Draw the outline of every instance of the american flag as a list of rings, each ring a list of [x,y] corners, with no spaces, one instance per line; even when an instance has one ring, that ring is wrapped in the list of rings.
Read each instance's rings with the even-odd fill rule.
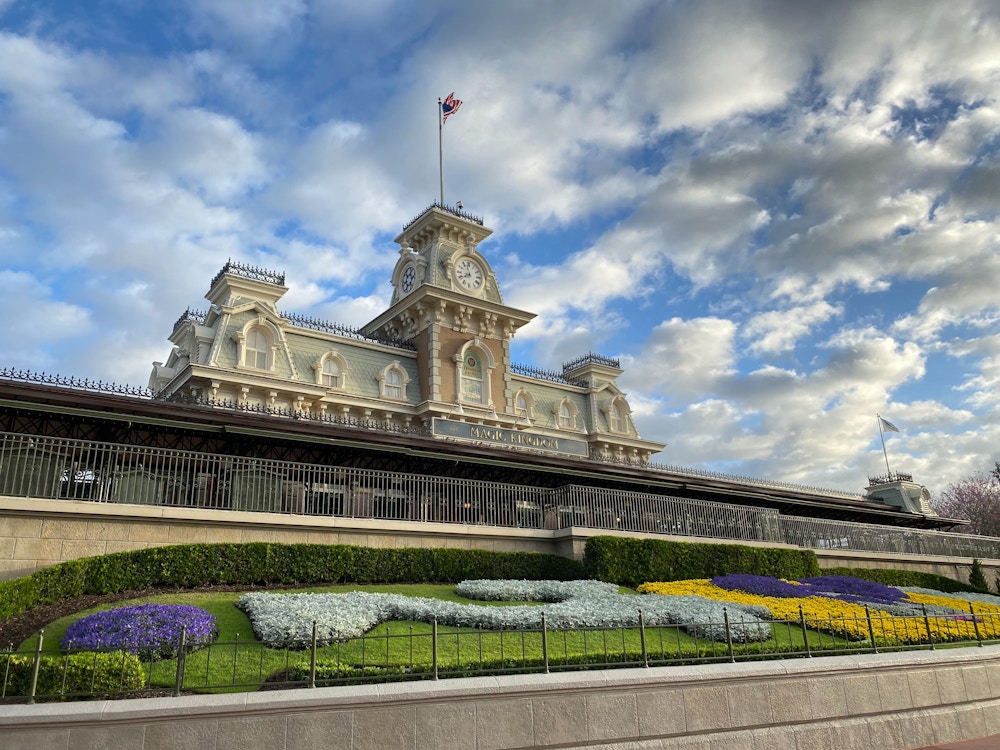
[[[451,92],[441,105],[442,119],[442,123],[446,121],[448,117],[458,111],[463,101],[454,98],[454,92]]]

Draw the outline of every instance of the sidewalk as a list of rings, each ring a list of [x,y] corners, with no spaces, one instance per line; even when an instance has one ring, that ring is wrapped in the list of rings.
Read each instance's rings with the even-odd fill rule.
[[[1000,750],[1000,735],[994,735],[989,737],[944,743],[935,745],[923,746],[920,748],[915,748],[912,750]]]

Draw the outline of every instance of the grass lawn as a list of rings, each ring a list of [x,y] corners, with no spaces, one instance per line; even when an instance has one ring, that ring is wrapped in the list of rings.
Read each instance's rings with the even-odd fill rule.
[[[215,615],[219,634],[215,644],[186,655],[183,688],[190,690],[233,691],[257,688],[272,674],[294,667],[309,669],[311,652],[267,648],[255,640],[249,620],[235,605],[240,592],[196,592],[166,594],[111,604],[65,617],[46,626],[43,643],[45,651],[56,649],[70,624],[85,614],[140,603],[190,604]],[[363,637],[317,649],[318,665],[348,666],[360,669],[429,669],[433,662],[432,625],[420,622],[391,622],[379,626]],[[543,659],[542,633],[501,632],[441,626],[438,630],[437,659],[439,670],[473,670],[502,664],[517,669],[536,669]],[[637,628],[548,631],[546,643],[549,665],[555,669],[584,661],[597,665],[638,661],[642,652],[642,636]],[[727,644],[693,638],[676,627],[645,628],[646,651],[651,663],[682,659],[728,660]],[[810,650],[852,650],[850,641],[807,628],[805,634],[797,624],[773,623],[771,640],[746,646],[734,644],[735,653],[751,655],[804,652],[807,637]],[[378,592],[442,599],[455,602],[507,606],[526,602],[485,602],[458,597],[453,584],[367,585],[312,586],[294,591],[314,593]],[[174,659],[147,664],[149,684],[170,687],[175,684],[179,663]],[[29,639],[20,645],[21,652],[35,650],[36,638]]]

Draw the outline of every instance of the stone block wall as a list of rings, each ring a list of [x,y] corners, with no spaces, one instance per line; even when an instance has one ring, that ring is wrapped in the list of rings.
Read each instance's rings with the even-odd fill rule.
[[[732,544],[734,540],[682,537],[582,528],[556,529],[528,529],[389,520],[296,515],[165,506],[130,505],[72,500],[38,499],[0,496],[0,580],[26,575],[45,567],[72,559],[146,547],[190,543],[257,542],[344,544],[377,547],[450,547],[496,551],[535,551],[582,559],[587,538],[596,534]],[[838,550],[816,550],[821,567],[882,567],[918,570],[967,581],[972,559]],[[999,560],[984,560],[986,579],[992,584],[1000,568]],[[750,546],[784,546],[757,542],[738,542]]]
[[[0,580],[22,576],[62,561],[140,548],[190,543],[259,542],[324,544],[346,544],[374,547],[447,547],[501,551],[555,552],[551,531],[398,521],[289,515],[188,508],[108,504],[79,501],[0,497]]]
[[[0,736],[4,750],[203,750],[274,750],[278,748],[335,748],[346,750],[523,750],[530,748],[661,750],[896,750],[1000,734],[1000,646],[752,663],[473,678],[440,681],[118,701],[6,706],[0,713]]]

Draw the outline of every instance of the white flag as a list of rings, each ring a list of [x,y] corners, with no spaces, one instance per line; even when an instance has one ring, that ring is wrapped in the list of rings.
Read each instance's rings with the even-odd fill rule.
[[[885,419],[879,416],[880,423],[883,431],[888,432],[900,432],[899,428],[892,423]]]

